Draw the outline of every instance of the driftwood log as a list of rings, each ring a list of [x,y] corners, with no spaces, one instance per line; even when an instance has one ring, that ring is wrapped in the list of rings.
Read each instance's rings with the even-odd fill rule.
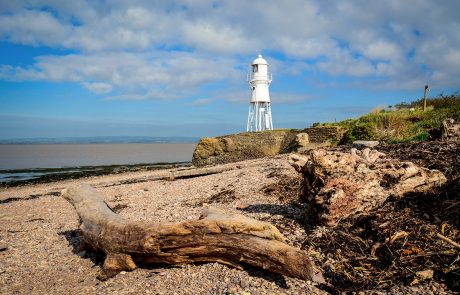
[[[291,164],[302,176],[299,193],[302,200],[310,205],[312,211],[316,213],[319,221],[331,226],[335,226],[341,220],[353,214],[365,213],[382,205],[389,196],[402,197],[409,192],[420,192],[445,183],[446,179],[440,171],[419,167],[411,162],[403,162],[386,157],[383,153],[367,148],[363,150],[352,149],[348,152],[321,149],[312,151],[308,156],[293,154],[289,160]]]
[[[146,182],[160,180],[167,180],[172,181],[178,179],[198,177],[220,173],[228,171],[235,168],[228,166],[218,166],[216,167],[193,168],[177,169],[171,171],[167,171],[150,176],[138,178],[125,179],[118,182],[99,183],[97,187],[107,187],[125,184]]]
[[[262,268],[277,273],[301,279],[324,282],[322,275],[304,252],[286,244],[282,235],[275,227],[268,223],[259,221],[237,214],[224,214],[221,210],[206,208],[199,220],[163,224],[127,221],[112,211],[102,199],[95,189],[89,186],[81,186],[63,190],[62,196],[72,204],[81,220],[81,229],[85,243],[96,249],[101,250],[107,254],[102,269],[108,277],[115,276],[118,272],[133,270],[140,264],[160,263],[171,264],[180,264],[198,262],[217,262],[240,268],[244,263]]]

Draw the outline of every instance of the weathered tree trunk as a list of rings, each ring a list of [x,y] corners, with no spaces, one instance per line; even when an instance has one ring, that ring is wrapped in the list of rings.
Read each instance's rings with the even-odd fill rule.
[[[64,190],[61,195],[72,204],[81,219],[81,228],[85,242],[94,248],[101,250],[107,254],[104,264],[103,269],[108,276],[112,276],[123,270],[134,270],[138,264],[153,263],[179,264],[197,262],[217,262],[241,268],[241,262],[262,268],[277,273],[302,279],[310,279],[323,282],[321,274],[303,251],[289,246],[284,242],[284,238],[276,228],[268,223],[262,222],[237,214],[224,214],[221,210],[207,208],[199,220],[172,224],[168,223],[163,224],[153,223],[133,222],[127,221],[112,211],[100,197],[96,190],[88,186],[82,186]]]
[[[341,220],[353,214],[363,213],[380,206],[390,196],[400,197],[409,192],[417,192],[424,191],[444,183],[446,179],[440,171],[418,167],[410,162],[401,162],[397,160],[386,158],[383,153],[367,148],[362,150],[351,149],[350,153],[335,151],[330,151],[321,149],[312,151],[309,156],[293,155],[289,158],[291,165],[303,175],[300,187],[300,198],[309,204],[317,214],[319,220],[329,225],[334,226]]]

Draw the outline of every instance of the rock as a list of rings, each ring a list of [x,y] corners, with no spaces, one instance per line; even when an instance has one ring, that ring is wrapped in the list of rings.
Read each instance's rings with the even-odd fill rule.
[[[234,294],[238,291],[237,287],[232,286],[228,288],[230,293],[233,294]]]
[[[379,141],[368,141],[358,140],[353,142],[353,146],[357,147],[358,148],[365,148],[365,147],[369,148],[373,148],[379,145]]]
[[[310,142],[309,137],[307,133],[300,133],[296,135],[296,139],[295,140],[298,146],[301,147],[307,147]]]
[[[353,214],[367,212],[382,205],[389,196],[402,198],[407,192],[422,192],[446,182],[445,176],[439,171],[419,167],[410,162],[402,162],[387,157],[380,152],[366,148],[362,150],[351,149],[349,153],[339,151],[319,149],[311,152],[309,158],[302,167],[299,160],[290,163],[296,170],[301,172],[303,176],[299,193],[302,200],[311,206],[313,213],[317,215],[318,219],[328,225],[334,226],[340,220]]]
[[[4,242],[0,242],[0,251],[4,251],[8,250],[8,244],[7,244]]]
[[[306,165],[309,159],[309,157],[297,154],[293,154],[289,156],[288,160],[290,165],[298,172],[303,172],[303,168],[307,166]]]
[[[296,135],[293,140],[290,144],[289,147],[289,151],[295,151],[299,152],[309,150],[311,150],[315,144],[311,144],[308,133],[304,132],[297,134]]]
[[[247,280],[245,279],[241,279],[240,281],[240,285],[243,289],[248,287],[248,285],[249,285]]]
[[[428,270],[420,271],[416,272],[416,275],[419,280],[425,280],[433,278],[433,275],[434,273],[432,269],[426,269]]]

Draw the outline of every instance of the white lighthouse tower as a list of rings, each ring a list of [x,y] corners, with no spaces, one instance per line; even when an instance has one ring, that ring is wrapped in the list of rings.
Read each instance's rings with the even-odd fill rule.
[[[272,80],[271,73],[268,72],[268,62],[259,54],[257,58],[252,63],[252,70],[250,74],[248,74],[248,81],[251,87],[251,96],[247,126],[247,131],[250,132],[254,131],[273,130],[272,118],[271,113],[269,91],[269,86]]]

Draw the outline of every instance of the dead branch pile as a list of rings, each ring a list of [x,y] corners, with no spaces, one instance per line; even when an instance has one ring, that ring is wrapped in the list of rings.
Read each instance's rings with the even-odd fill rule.
[[[431,222],[419,212],[406,204],[397,201],[389,203],[362,219],[350,218],[333,229],[324,227],[304,243],[304,247],[309,248],[313,246],[325,256],[318,264],[323,266],[324,274],[337,289],[347,291],[382,289],[389,289],[397,283],[401,283],[405,285],[418,284],[422,279],[416,274],[428,270],[433,272],[434,279],[445,283],[453,289],[459,288],[458,283],[460,262],[459,249],[437,237],[438,233],[458,240],[459,233],[458,228],[446,222],[439,226]]]
[[[275,178],[275,182],[269,184],[262,187],[260,191],[267,195],[276,196],[281,202],[286,204],[294,202],[295,204],[298,200],[299,182],[301,178],[297,176],[296,177],[292,177],[284,175],[269,174],[269,176]]]

